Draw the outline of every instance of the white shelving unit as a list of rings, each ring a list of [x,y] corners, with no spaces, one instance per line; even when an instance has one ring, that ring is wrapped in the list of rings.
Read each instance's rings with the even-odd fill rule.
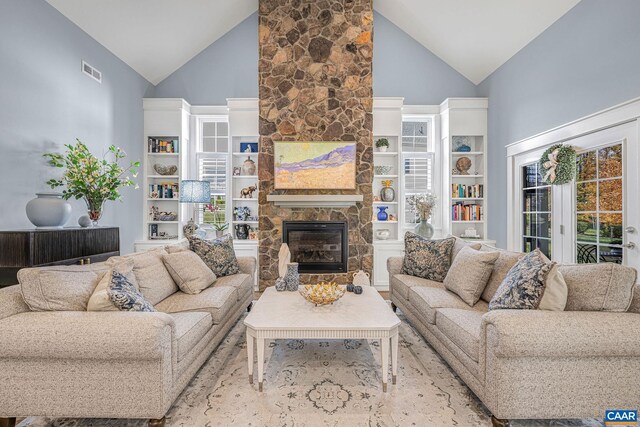
[[[241,152],[241,143],[249,142],[259,144],[259,134],[258,125],[259,121],[258,108],[258,99],[252,98],[243,98],[239,99],[228,99],[230,142],[230,151],[229,155],[231,167],[229,172],[231,177],[230,182],[230,195],[231,203],[227,204],[227,218],[231,219],[230,231],[234,236],[234,247],[237,256],[253,256],[259,261],[258,250],[258,240],[240,240],[236,238],[235,225],[248,224],[257,234],[258,228],[258,220],[237,221],[233,213],[235,207],[247,206],[251,211],[251,216],[257,219],[259,206],[258,199],[259,195],[258,164],[258,153],[251,153]],[[242,165],[249,156],[256,164],[256,175],[247,175],[243,172],[239,175],[233,175],[234,168],[239,168],[242,172]],[[240,191],[247,186],[257,186],[251,199],[240,197]],[[258,269],[255,276],[254,289],[258,289]]]
[[[473,229],[480,235],[479,239],[466,239],[495,245],[495,241],[487,240],[487,181],[486,177],[487,165],[487,114],[488,100],[484,98],[450,98],[441,104],[441,139],[443,150],[443,164],[449,165],[448,170],[444,170],[442,191],[445,201],[443,205],[443,228],[446,233],[460,236],[468,229]],[[462,174],[455,164],[463,158],[469,159],[471,165],[466,174]]]
[[[143,100],[144,118],[144,139],[142,143],[144,148],[144,156],[142,160],[142,182],[141,186],[143,201],[142,235],[143,239],[135,242],[135,250],[140,251],[172,243],[182,238],[182,225],[186,218],[190,218],[188,209],[193,207],[182,206],[179,202],[178,191],[174,191],[173,198],[162,198],[156,197],[157,185],[166,183],[179,191],[180,182],[186,171],[188,159],[190,105],[182,99],[170,99],[151,98]],[[149,139],[176,141],[176,152],[168,153],[150,152]],[[151,216],[151,210],[154,205],[162,212],[177,212],[177,219],[172,221],[156,221]],[[155,164],[177,167],[177,173],[170,175],[160,175],[154,168]],[[164,233],[173,239],[154,238],[151,234],[151,226],[157,227],[158,234]]]

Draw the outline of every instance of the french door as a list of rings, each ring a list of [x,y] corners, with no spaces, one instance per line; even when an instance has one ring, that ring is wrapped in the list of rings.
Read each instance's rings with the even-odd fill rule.
[[[613,262],[640,268],[640,186],[638,138],[638,122],[632,122],[569,140],[564,142],[577,150],[577,173],[574,182],[559,186],[550,186],[543,183],[541,173],[537,163],[542,151],[532,152],[518,156],[514,164],[518,173],[515,184],[518,191],[515,195],[520,216],[515,223],[514,235],[510,240],[511,248],[529,252],[537,247],[553,260],[564,263],[588,263]]]

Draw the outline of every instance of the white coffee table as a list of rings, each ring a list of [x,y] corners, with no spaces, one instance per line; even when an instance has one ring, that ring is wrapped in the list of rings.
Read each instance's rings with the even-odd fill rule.
[[[383,392],[387,390],[389,353],[391,349],[392,375],[392,383],[396,384],[398,341],[398,329],[401,322],[375,288],[366,286],[360,296],[347,292],[343,297],[332,305],[316,306],[305,300],[299,292],[277,292],[273,286],[268,288],[253,306],[251,311],[244,321],[247,328],[247,347],[249,383],[253,384],[254,339],[257,344],[257,364],[259,391],[263,390],[265,340],[284,339],[381,339]]]

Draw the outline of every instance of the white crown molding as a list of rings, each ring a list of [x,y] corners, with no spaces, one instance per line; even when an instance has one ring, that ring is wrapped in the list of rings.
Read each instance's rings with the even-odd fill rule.
[[[171,111],[180,110],[184,110],[190,113],[191,105],[182,98],[143,98],[143,110],[152,110],[156,111],[161,110]]]
[[[258,98],[227,98],[227,105],[230,110],[258,110],[259,106],[259,102]]]
[[[404,97],[374,97],[373,100],[373,109],[377,110],[392,109],[399,109],[403,107]]]
[[[488,109],[488,98],[478,97],[461,97],[459,98],[448,98],[443,101],[440,105],[440,112],[442,112],[451,109]]]
[[[411,115],[436,115],[440,114],[440,105],[404,105],[402,108],[402,114],[410,116]]]
[[[191,114],[195,115],[204,116],[226,116],[229,112],[229,108],[226,106],[191,106]]]
[[[640,98],[635,98],[630,100],[592,114],[521,140],[507,145],[507,157],[511,157],[525,152],[538,149],[601,130],[638,119],[640,116]]]

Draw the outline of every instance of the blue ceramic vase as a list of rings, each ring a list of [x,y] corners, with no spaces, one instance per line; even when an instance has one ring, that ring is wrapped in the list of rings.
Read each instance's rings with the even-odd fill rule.
[[[380,221],[387,221],[388,219],[388,215],[386,211],[387,208],[388,210],[388,206],[378,206],[379,211],[377,214],[377,219]]]

